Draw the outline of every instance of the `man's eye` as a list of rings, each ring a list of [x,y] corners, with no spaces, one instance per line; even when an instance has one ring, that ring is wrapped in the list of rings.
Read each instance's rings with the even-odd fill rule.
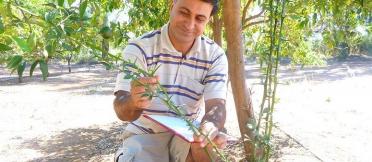
[[[179,12],[183,15],[187,15],[187,13],[183,11],[181,11]]]
[[[197,21],[202,22],[206,21],[204,20],[206,19],[198,18],[197,17]]]

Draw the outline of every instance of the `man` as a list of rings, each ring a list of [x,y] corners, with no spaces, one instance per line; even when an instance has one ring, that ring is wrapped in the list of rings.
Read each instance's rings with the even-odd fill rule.
[[[224,148],[227,142],[226,134],[220,133],[224,126],[226,115],[225,102],[226,96],[227,60],[223,50],[215,43],[202,35],[207,24],[212,16],[218,10],[218,0],[174,0],[171,9],[169,22],[159,30],[151,32],[129,42],[123,53],[123,58],[134,61],[140,67],[144,69],[151,69],[160,65],[160,67],[156,72],[157,77],[147,77],[139,78],[138,82],[155,86],[158,82],[166,89],[168,94],[172,95],[172,101],[185,109],[187,117],[193,120],[201,121],[200,130],[205,134],[220,148]],[[115,91],[114,109],[119,119],[130,122],[125,129],[123,146],[119,149],[115,157],[115,161],[152,161],[156,162],[177,161],[210,161],[203,148],[207,147],[212,152],[206,138],[202,136],[195,136],[197,143],[190,144],[143,117],[141,114],[153,114],[175,116],[174,112],[170,111],[158,98],[151,99],[143,96],[145,88],[136,82],[124,79],[125,74],[121,73],[118,76]]]

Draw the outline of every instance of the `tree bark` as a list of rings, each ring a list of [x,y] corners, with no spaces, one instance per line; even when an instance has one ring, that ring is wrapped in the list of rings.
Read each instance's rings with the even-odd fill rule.
[[[102,54],[102,59],[105,60],[107,59],[109,50],[109,40],[107,39],[103,39],[102,42],[102,51],[103,49]],[[106,70],[109,70],[108,66],[107,68],[106,66]]]
[[[69,54],[67,61],[68,61],[68,65],[69,73],[71,73],[71,64],[72,54]]]
[[[212,25],[213,35],[213,39],[218,45],[222,47],[222,28],[223,22],[221,18],[219,18],[218,14],[216,14],[213,16],[213,20],[211,24]]]
[[[240,10],[240,0],[224,0],[223,11],[223,17],[227,40],[227,54],[229,66],[229,74],[231,82],[232,91],[234,96],[235,105],[242,139],[244,140],[244,148],[248,159],[252,159],[253,154],[254,150],[254,146],[249,140],[253,140],[253,132],[247,128],[247,123],[252,119],[254,119],[253,106],[251,100],[251,96],[250,91],[247,87],[245,83],[244,59],[243,54],[242,30],[242,26]],[[247,135],[249,139],[247,140]]]
[[[109,40],[107,39],[103,39],[102,42],[102,51],[103,49],[102,54],[102,58],[105,59],[106,59],[108,54],[107,54],[109,50]]]

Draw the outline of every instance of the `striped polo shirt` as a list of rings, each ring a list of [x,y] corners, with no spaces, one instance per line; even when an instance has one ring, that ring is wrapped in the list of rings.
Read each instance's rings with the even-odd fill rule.
[[[160,30],[156,30],[145,34],[137,39],[130,40],[123,52],[123,59],[134,61],[140,67],[144,69],[151,69],[160,65],[160,67],[156,72],[160,79],[160,83],[166,90],[168,94],[172,96],[172,101],[176,104],[182,106],[189,118],[200,122],[204,114],[204,104],[205,100],[216,98],[222,99],[226,99],[228,66],[226,56],[222,48],[205,36],[199,36],[195,41],[190,51],[184,56],[173,47],[168,35],[168,24],[165,24]],[[142,116],[127,126],[126,130],[139,134],[153,132],[163,132],[165,130]],[[177,114],[172,111],[158,98],[154,98],[149,109],[143,111],[144,114],[154,114],[161,115],[174,116]],[[130,91],[130,80],[124,79],[125,73],[119,73],[117,77],[115,92],[119,90]]]

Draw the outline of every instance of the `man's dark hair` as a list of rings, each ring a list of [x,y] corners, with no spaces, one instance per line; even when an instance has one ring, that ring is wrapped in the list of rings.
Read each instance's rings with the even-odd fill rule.
[[[218,12],[219,4],[219,0],[201,0],[203,1],[211,4],[213,7],[211,14],[212,15],[216,14]]]

